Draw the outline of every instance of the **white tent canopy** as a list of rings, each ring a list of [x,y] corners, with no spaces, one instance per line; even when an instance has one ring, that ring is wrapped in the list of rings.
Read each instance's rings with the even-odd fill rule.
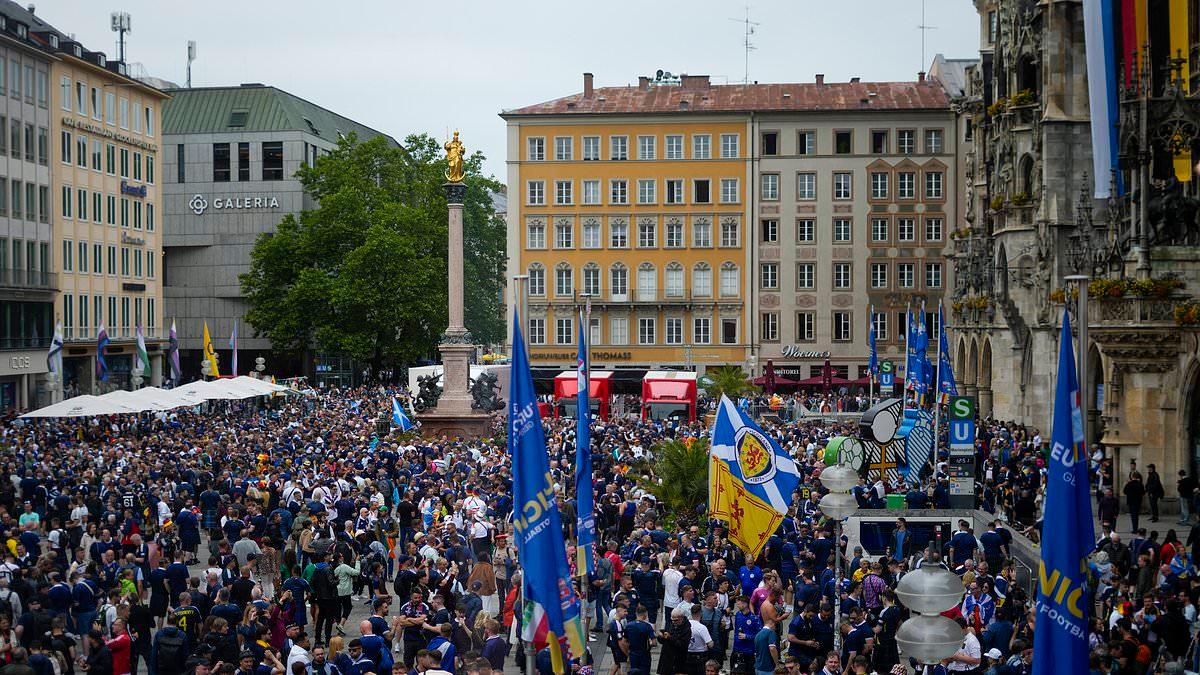
[[[23,418],[85,417],[140,412],[139,408],[124,402],[91,395],[80,395],[22,415]]]
[[[210,400],[238,400],[292,391],[287,387],[244,376],[234,378],[194,382],[169,390],[149,387],[132,391],[117,390],[101,396],[84,395],[75,397],[29,413],[22,417],[79,417],[167,410],[185,406],[195,406]]]

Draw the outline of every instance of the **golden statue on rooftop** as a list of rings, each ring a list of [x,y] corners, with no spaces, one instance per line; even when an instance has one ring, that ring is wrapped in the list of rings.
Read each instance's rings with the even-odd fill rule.
[[[447,154],[447,160],[448,166],[446,174],[446,178],[453,183],[457,183],[462,182],[464,175],[464,166],[465,148],[463,144],[459,139],[459,131],[454,131],[452,140],[444,144],[444,148]]]

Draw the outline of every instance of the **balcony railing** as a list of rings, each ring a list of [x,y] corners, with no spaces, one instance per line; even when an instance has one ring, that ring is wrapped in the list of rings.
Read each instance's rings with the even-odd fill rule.
[[[589,296],[592,304],[665,304],[682,303],[686,304],[705,303],[739,303],[743,300],[740,295],[728,296],[710,293],[697,294],[689,290],[655,289],[633,289],[625,293],[614,293],[607,291],[587,296],[579,292],[572,296],[558,295],[550,295],[530,296],[529,302],[539,304],[568,304],[575,305],[583,303]]]
[[[91,327],[85,326],[79,327],[67,325],[64,329],[64,342],[95,342],[97,335],[98,327]],[[123,328],[108,326],[105,331],[111,341],[131,341],[136,339],[136,327]],[[164,340],[169,337],[165,334],[156,333],[160,329],[143,327],[144,338],[148,341]]]
[[[39,348],[48,348],[50,343],[50,336],[38,336],[36,337],[0,337],[0,350],[34,349]]]
[[[38,270],[10,269],[0,269],[0,287],[12,289],[43,290],[54,290],[57,286],[57,274]]]
[[[1190,299],[1185,297],[1171,297],[1161,298],[1132,296],[1116,298],[1092,299],[1088,302],[1089,325],[1097,324],[1110,326],[1125,325],[1131,326],[1153,324],[1175,324],[1174,309]]]

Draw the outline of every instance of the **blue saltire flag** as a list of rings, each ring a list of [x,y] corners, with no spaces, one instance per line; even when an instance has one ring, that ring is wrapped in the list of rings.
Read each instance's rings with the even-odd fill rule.
[[[868,333],[869,351],[869,359],[868,370],[871,378],[877,379],[879,366],[876,339],[877,339],[874,320],[875,314],[872,304],[869,311],[869,329]]]
[[[1084,562],[1094,547],[1095,540],[1088,477],[1088,456],[1085,446],[1079,388],[1069,315],[1064,309],[1062,323],[1056,392],[1046,480],[1044,531],[1056,534],[1044,539],[1042,545],[1037,602],[1038,621],[1034,641],[1033,671],[1039,673],[1080,673],[1088,671],[1088,629],[1090,604],[1085,586]]]
[[[952,366],[945,326],[943,307],[939,303],[939,346],[938,387],[939,403],[948,404],[951,396],[958,395],[955,377]]]
[[[562,673],[565,661],[559,638],[565,635],[571,655],[582,656],[584,649],[580,604],[572,586],[556,493],[550,478],[548,454],[533,382],[520,325],[520,314],[514,311],[507,443],[512,459],[515,538],[520,562],[525,572],[522,576],[524,597],[529,604],[523,626],[523,636],[532,643],[544,622],[555,672]]]
[[[405,413],[397,398],[393,398],[392,411],[392,423],[402,431],[408,431],[414,428],[414,425]]]
[[[592,473],[592,460],[590,436],[590,390],[589,361],[586,342],[584,317],[581,310],[579,325],[579,350],[577,368],[577,401],[576,464],[575,485],[577,504],[577,544],[577,573],[582,577],[595,571],[594,550],[596,535]]]
[[[106,361],[106,349],[110,341],[104,324],[102,323],[99,329],[97,339],[97,353],[95,369],[96,377],[98,381],[104,382],[108,380],[109,370]]]

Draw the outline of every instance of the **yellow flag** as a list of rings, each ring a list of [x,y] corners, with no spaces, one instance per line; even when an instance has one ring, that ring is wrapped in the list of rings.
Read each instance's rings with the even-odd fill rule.
[[[209,329],[205,320],[203,326],[203,347],[205,360],[209,363],[210,369],[209,375],[215,378],[220,376],[216,354],[215,350],[212,344]]]
[[[784,516],[778,513],[769,504],[745,489],[745,485],[730,472],[729,465],[722,459],[713,457],[712,476],[710,483],[713,516],[728,521],[728,539],[743,550],[749,559],[757,558],[771,535],[775,532]]]

